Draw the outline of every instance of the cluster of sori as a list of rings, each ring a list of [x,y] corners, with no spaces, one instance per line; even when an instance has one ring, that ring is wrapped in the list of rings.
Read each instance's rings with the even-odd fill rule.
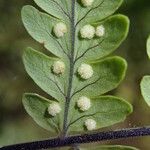
[[[93,71],[92,66],[89,65],[84,63],[82,64],[81,64],[77,71],[81,78],[85,80],[86,80],[92,77],[93,75]],[[85,96],[81,96],[83,97],[79,97],[79,99],[77,101],[77,105],[80,111],[84,112],[85,111],[89,110],[91,106],[91,100]],[[57,60],[59,61],[55,61],[52,67],[52,70],[54,74],[59,75],[63,74],[65,70],[65,66],[64,62]],[[52,116],[54,117],[55,116],[61,112],[61,108],[58,102],[54,102],[50,104],[48,108],[48,113]],[[92,130],[96,128],[96,121],[92,119],[88,119],[85,121],[85,125],[88,130]]]
[[[93,71],[92,67],[90,65],[86,64],[83,63],[78,69],[78,74],[79,74],[81,78],[86,80],[92,77],[94,72]],[[88,97],[84,96],[80,97],[79,98],[77,101],[77,105],[80,111],[88,111],[91,107],[91,101]],[[96,121],[92,119],[88,119],[84,121],[86,122],[85,123],[84,125],[86,126],[87,130],[92,130],[96,129]]]
[[[80,33],[82,38],[89,39],[91,39],[95,37],[93,36],[100,37],[104,36],[105,32],[105,29],[103,25],[98,25],[100,26],[95,27],[89,24],[88,24],[86,25],[85,25],[81,28]],[[61,22],[58,23],[54,26],[53,31],[56,37],[59,38],[64,36],[64,35],[67,31],[67,27],[65,23]],[[83,6],[88,7],[92,5],[94,1],[95,0],[81,0]]]
[[[105,29],[103,25],[100,25],[95,28],[95,27],[89,24],[88,24],[84,26],[83,26],[80,31],[81,37],[85,39],[91,39],[95,37],[93,36],[100,37],[104,36],[105,32]],[[81,2],[84,7],[88,7],[92,6],[92,5],[94,1],[95,0],[81,0]]]
[[[88,24],[84,26],[83,26],[80,31],[81,37],[85,39],[92,39],[95,37],[93,36],[100,37],[104,36],[105,33],[105,29],[103,25],[100,25],[95,28],[95,27],[89,24]]]
[[[88,7],[92,5],[94,1],[95,0],[81,0],[82,4],[84,7]]]
[[[103,25],[100,25],[95,28],[95,27],[89,24],[83,26],[80,30],[81,37],[85,39],[91,39],[95,37],[93,36],[100,37],[104,36],[105,32],[105,29]],[[79,66],[81,67],[78,67],[77,72],[82,79],[85,80],[86,80],[92,77],[94,72],[92,66],[88,65],[90,64],[83,63]],[[82,97],[79,97],[76,103],[79,110],[80,111],[84,112],[89,110],[91,107],[91,101],[88,97],[84,96],[80,96]],[[54,26],[53,31],[56,37],[59,38],[63,37],[67,32],[68,31],[67,28],[66,24],[62,22],[59,22]],[[59,75],[63,74],[65,71],[65,64],[63,61],[57,60],[59,61],[55,61],[52,67],[52,70],[54,74]],[[54,102],[50,104],[48,108],[48,113],[53,117],[60,113],[62,109],[61,108],[59,104],[60,103]],[[96,129],[96,121],[93,119],[89,118],[85,121],[84,125],[86,126],[87,130],[92,130]],[[88,7],[92,5],[94,1],[95,0],[81,0],[82,3],[84,7]]]
[[[88,98],[84,96],[80,97],[77,101],[77,105],[81,112],[82,111],[88,111],[91,107],[91,100]],[[89,119],[91,118],[87,119],[86,118],[84,125],[86,126],[87,130],[92,130],[96,129],[96,121],[93,119]]]

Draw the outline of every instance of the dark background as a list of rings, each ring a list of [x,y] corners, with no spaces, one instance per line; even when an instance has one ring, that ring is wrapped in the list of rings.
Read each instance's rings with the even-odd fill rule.
[[[29,4],[36,5],[30,0],[0,0],[0,146],[4,145],[36,140],[46,138],[51,136],[47,131],[41,128],[28,116],[23,107],[21,101],[23,92],[35,92],[44,94],[33,82],[28,76],[24,69],[22,61],[22,54],[24,49],[28,46],[35,47],[33,48],[40,50],[44,48],[32,39],[25,30],[22,24],[21,19],[20,12],[23,5]],[[128,70],[126,78],[122,83],[112,94],[122,97],[126,99],[133,104],[134,110],[133,114],[123,123],[108,128],[109,130],[118,128],[131,127],[144,126],[150,124],[150,110],[144,101],[141,95],[139,86],[142,76],[150,73],[150,62],[146,54],[146,40],[150,32],[150,0],[125,0],[122,6],[117,12],[127,15],[130,19],[131,23],[130,30],[129,34],[126,40],[116,52],[116,54],[121,56],[127,59],[128,63]],[[150,150],[150,137],[143,137],[141,138],[131,138],[129,139],[112,141],[112,143],[117,144],[124,144],[138,147],[142,150]]]

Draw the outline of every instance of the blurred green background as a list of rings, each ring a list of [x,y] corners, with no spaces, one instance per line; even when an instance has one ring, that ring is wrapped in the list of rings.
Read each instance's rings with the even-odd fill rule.
[[[23,107],[21,99],[24,92],[36,92],[45,95],[45,93],[38,88],[29,77],[25,71],[22,61],[22,54],[24,49],[28,46],[34,47],[35,49],[40,50],[46,51],[43,47],[32,39],[25,30],[22,24],[21,19],[20,12],[23,5],[29,4],[36,5],[30,0],[0,0],[0,146],[4,145],[36,140],[39,139],[47,138],[51,136],[47,131],[41,128],[28,116]],[[150,0],[125,0],[122,6],[118,11],[118,13],[122,13],[128,16],[131,22],[130,31],[127,39],[115,53],[127,59],[128,63],[128,70],[126,78],[122,83],[116,90],[112,91],[112,94],[122,97],[126,99],[132,103],[134,108],[134,113],[123,123],[108,128],[106,128],[110,130],[127,127],[133,127],[149,125],[150,123],[150,109],[143,100],[140,91],[139,85],[141,79],[143,75],[150,74],[150,62],[146,54],[146,39],[150,32]],[[135,146],[143,150],[150,150],[150,137],[143,137],[141,138],[134,138],[119,140],[111,141],[106,143],[121,144]]]

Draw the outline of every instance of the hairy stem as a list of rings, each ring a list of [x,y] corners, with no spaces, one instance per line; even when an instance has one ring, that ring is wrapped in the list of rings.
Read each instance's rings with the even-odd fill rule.
[[[98,141],[111,140],[124,138],[135,137],[146,136],[150,136],[150,127],[140,127],[138,128],[129,128],[120,130],[112,131],[102,132],[91,134],[86,134],[82,135],[74,136],[67,137],[63,139],[58,138],[45,140],[41,141],[31,142],[30,143],[18,144],[10,146],[7,146],[0,148],[0,150],[37,150],[42,149],[53,148],[65,146],[81,144],[85,143],[98,142]]]
[[[62,138],[64,138],[66,136],[68,123],[68,118],[69,108],[71,97],[72,84],[73,80],[74,70],[74,55],[75,39],[75,0],[72,0],[71,18],[70,22],[71,30],[71,47],[70,60],[69,58],[70,64],[69,80],[69,83],[67,93],[65,105],[64,117],[63,128]]]

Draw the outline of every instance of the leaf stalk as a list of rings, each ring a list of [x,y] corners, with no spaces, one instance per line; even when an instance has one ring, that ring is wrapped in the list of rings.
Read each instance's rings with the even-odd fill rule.
[[[68,128],[68,117],[69,109],[71,98],[71,93],[73,80],[74,70],[74,57],[75,41],[75,31],[76,33],[75,29],[76,31],[75,24],[75,0],[72,0],[71,18],[70,22],[71,30],[71,50],[69,62],[70,62],[69,80],[69,83],[67,93],[66,99],[65,106],[64,116],[63,129],[61,137],[64,138],[66,136]]]

